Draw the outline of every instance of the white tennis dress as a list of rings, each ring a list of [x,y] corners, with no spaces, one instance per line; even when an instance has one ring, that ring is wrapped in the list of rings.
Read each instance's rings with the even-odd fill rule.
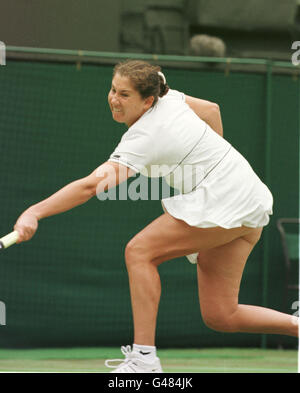
[[[124,133],[122,139],[108,160],[120,163],[146,176],[152,177],[163,176],[169,185],[178,190],[178,195],[162,199],[163,209],[176,218],[184,221],[191,226],[206,228],[219,226],[227,229],[241,226],[258,227],[267,225],[272,211],[273,199],[271,193],[265,184],[260,180],[244,157],[194,113],[192,109],[185,103],[185,95],[175,90],[169,90],[168,94],[159,99],[155,107],[150,109]],[[191,263],[197,263],[197,253],[186,256]]]

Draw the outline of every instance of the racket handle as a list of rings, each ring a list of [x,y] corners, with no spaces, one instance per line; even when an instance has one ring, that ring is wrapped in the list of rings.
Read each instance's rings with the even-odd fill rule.
[[[19,235],[17,231],[14,231],[5,236],[0,239],[0,249],[4,249],[7,248],[12,245],[16,243],[18,239]]]

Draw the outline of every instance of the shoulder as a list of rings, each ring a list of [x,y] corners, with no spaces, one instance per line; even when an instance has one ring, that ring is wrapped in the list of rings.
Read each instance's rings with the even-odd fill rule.
[[[161,100],[167,100],[169,99],[176,100],[180,101],[185,102],[185,94],[177,90],[171,89],[170,88],[168,92],[163,98],[162,96]]]

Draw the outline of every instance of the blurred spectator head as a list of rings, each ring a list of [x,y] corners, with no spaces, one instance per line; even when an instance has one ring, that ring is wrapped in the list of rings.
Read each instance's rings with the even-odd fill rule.
[[[190,46],[191,54],[196,56],[213,57],[225,57],[226,51],[226,46],[222,39],[212,36],[202,34],[200,35],[196,35],[191,38],[190,42]]]

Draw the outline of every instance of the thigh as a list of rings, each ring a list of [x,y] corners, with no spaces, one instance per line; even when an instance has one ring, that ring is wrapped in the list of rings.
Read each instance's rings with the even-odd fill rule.
[[[235,310],[238,303],[238,298],[242,276],[248,257],[259,239],[262,229],[259,232],[241,237],[221,246],[208,250],[200,252],[198,256],[197,272],[198,280],[199,299],[202,315],[214,313],[221,313],[229,314]]]
[[[199,228],[190,226],[186,223],[173,217],[166,212],[151,223],[140,232],[131,240],[129,245],[138,250],[147,254],[147,258],[158,264],[164,261],[194,253],[211,249],[228,243],[242,236],[250,235],[257,232],[259,228],[240,227],[229,229],[225,229],[221,227],[205,228]]]

